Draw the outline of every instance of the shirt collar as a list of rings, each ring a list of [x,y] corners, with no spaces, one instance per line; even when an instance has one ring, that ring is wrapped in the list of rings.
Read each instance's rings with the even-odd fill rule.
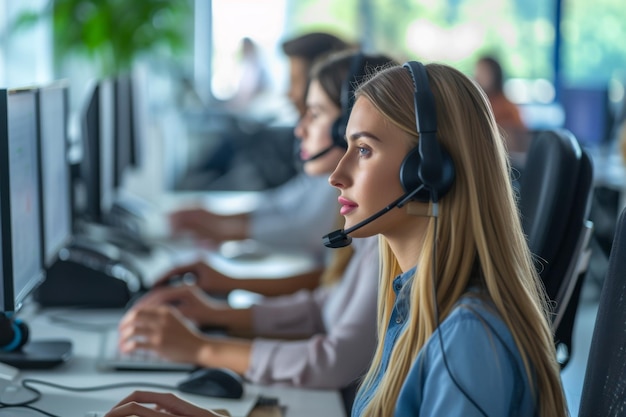
[[[393,284],[393,289],[397,297],[399,293],[407,284],[412,279],[414,275],[416,270],[416,266],[409,270],[399,275],[394,279]]]
[[[398,323],[403,322],[406,317],[407,317],[410,305],[410,296],[412,280],[416,270],[416,266],[397,276],[393,282],[393,289],[396,296],[395,304],[394,306],[397,316]]]

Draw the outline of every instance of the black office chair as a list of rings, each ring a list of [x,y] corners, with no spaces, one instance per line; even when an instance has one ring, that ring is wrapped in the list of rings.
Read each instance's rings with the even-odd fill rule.
[[[618,221],[610,254],[608,268],[601,293],[587,364],[578,417],[610,416],[615,417],[626,417],[626,208],[621,213]]]
[[[590,253],[589,241],[593,227],[589,219],[593,171],[590,157],[581,147],[572,133],[564,129],[535,131],[519,183],[519,206],[523,229],[527,236],[530,249],[536,258],[537,266],[548,296],[554,303],[554,313],[552,323],[561,365],[564,368],[572,355],[572,331],[584,275],[587,269]]]

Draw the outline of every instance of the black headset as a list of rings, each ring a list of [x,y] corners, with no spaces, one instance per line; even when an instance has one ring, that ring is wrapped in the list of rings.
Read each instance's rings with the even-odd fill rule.
[[[414,100],[416,127],[419,138],[418,146],[411,150],[403,160],[400,170],[400,182],[407,193],[422,187],[420,191],[415,194],[414,199],[421,202],[436,202],[448,192],[455,180],[455,169],[453,161],[450,155],[444,147],[440,145],[437,139],[437,128],[436,109],[433,95],[429,83],[425,67],[421,62],[409,61],[402,66],[408,70],[412,78],[414,87]]]
[[[339,117],[333,124],[331,128],[331,133],[334,146],[337,146],[347,150],[347,144],[345,137],[347,125],[351,111],[354,105],[355,97],[355,88],[363,77],[366,65],[364,53],[358,52],[352,59],[349,71],[343,82],[340,95],[341,113]]]
[[[404,64],[413,79],[416,128],[419,138],[418,146],[411,150],[405,157],[400,168],[400,180],[405,193],[386,207],[348,229],[340,229],[323,236],[323,243],[326,247],[337,248],[349,245],[352,240],[349,234],[373,221],[394,208],[401,207],[411,200],[438,203],[439,199],[447,193],[453,184],[455,176],[455,169],[452,159],[447,151],[437,141],[436,109],[433,95],[429,85],[425,67],[419,62],[412,61]],[[349,83],[354,76],[356,64],[353,60],[351,76],[347,79]],[[345,123],[341,139],[345,147]],[[346,118],[346,123],[349,115],[349,110],[342,113]],[[349,91],[345,94],[351,95],[354,101],[354,91]],[[340,118],[335,124],[343,123]],[[436,210],[432,216],[438,216]],[[352,83],[348,87],[354,89]],[[333,140],[335,140],[334,130],[333,128]]]

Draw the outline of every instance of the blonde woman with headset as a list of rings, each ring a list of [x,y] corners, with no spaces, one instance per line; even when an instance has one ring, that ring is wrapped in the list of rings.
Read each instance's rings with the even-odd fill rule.
[[[379,288],[378,317],[379,334],[377,350],[369,370],[359,390],[352,411],[352,416],[491,416],[563,416],[568,415],[548,319],[547,302],[523,233],[509,178],[506,149],[485,95],[468,77],[446,65],[412,62],[380,71],[359,87],[347,130],[348,149],[329,181],[339,190],[346,230],[331,233],[327,239],[337,247],[349,243],[350,235],[363,238],[380,234],[382,271]]]

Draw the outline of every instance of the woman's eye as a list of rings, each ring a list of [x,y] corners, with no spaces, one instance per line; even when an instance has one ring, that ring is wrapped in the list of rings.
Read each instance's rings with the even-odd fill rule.
[[[358,152],[361,157],[369,156],[371,152],[369,149],[362,147],[358,147]]]
[[[303,117],[303,119],[307,120],[308,121],[314,120],[316,117],[316,113],[310,109],[306,111]]]

